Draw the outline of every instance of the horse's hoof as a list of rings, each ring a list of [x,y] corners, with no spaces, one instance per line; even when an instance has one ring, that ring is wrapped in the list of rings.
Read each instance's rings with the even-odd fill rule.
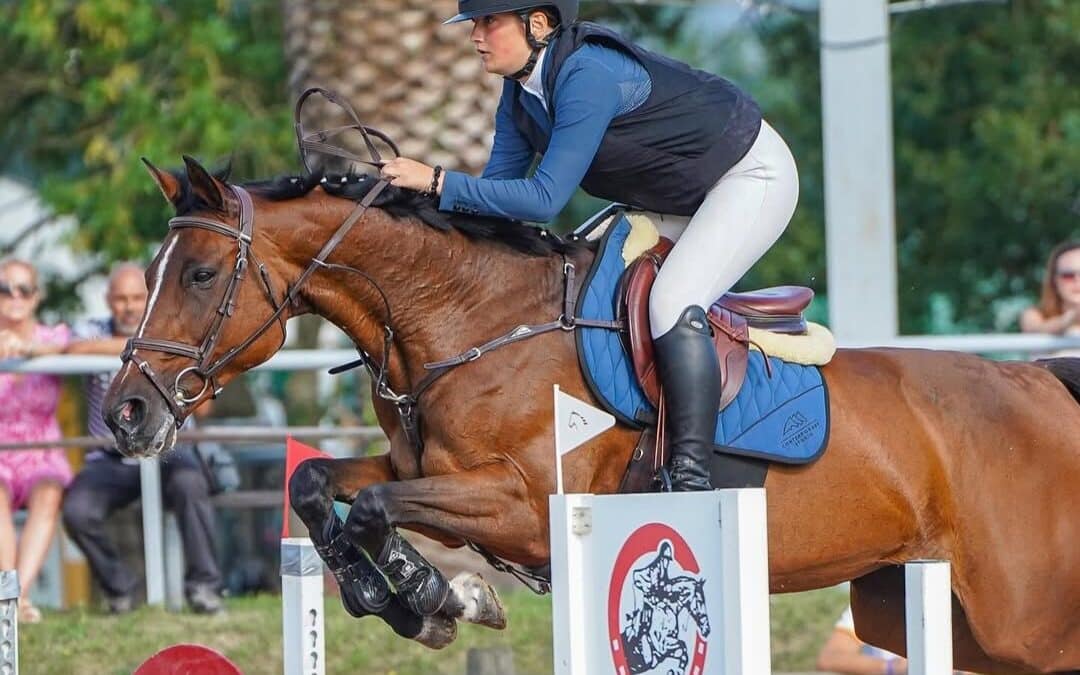
[[[420,632],[414,639],[421,644],[431,649],[441,649],[452,643],[457,638],[457,621],[445,615],[437,614],[423,617],[423,623]]]
[[[507,615],[496,592],[479,574],[462,572],[451,581],[451,587],[463,606],[460,620],[501,630],[507,626]]]

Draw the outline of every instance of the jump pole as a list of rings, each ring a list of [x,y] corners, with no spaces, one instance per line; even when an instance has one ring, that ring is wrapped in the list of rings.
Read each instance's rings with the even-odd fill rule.
[[[951,608],[951,587],[950,564],[946,561],[924,560],[905,563],[906,626],[909,675],[949,675],[953,674]]]
[[[20,593],[20,588],[16,571],[12,570],[0,571],[0,675],[18,675],[18,600]]]
[[[284,538],[281,543],[282,612],[284,667],[284,675],[325,675],[324,595],[323,564],[309,538]]]

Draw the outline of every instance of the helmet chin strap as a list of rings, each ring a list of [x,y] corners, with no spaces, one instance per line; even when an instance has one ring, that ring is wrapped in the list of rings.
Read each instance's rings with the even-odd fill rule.
[[[525,36],[531,50],[529,58],[525,65],[519,70],[511,74],[503,77],[510,80],[519,81],[531,75],[535,67],[542,49],[548,45],[551,39],[555,37],[561,28],[561,25],[557,25],[544,40],[538,39],[533,35],[529,19],[531,12],[520,12],[519,17],[523,20],[525,31]]]

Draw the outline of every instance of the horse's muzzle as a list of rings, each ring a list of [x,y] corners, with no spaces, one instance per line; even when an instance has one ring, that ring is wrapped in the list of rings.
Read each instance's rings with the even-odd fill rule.
[[[126,457],[153,457],[171,448],[175,442],[177,429],[173,415],[169,411],[154,410],[142,396],[128,396],[103,413],[104,420],[115,436],[117,450]]]

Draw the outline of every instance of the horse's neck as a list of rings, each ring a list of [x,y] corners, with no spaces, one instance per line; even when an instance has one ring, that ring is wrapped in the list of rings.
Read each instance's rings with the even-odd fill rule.
[[[414,221],[397,221],[378,211],[359,237],[353,233],[330,259],[363,272],[381,289],[390,308],[395,351],[391,354],[389,375],[392,387],[408,391],[425,375],[423,364],[454,356],[505,333],[520,324],[550,321],[558,316],[562,290],[560,261],[553,257],[529,257],[492,242],[472,242],[459,232],[440,232]],[[386,308],[379,294],[361,276],[343,271],[322,273],[318,291],[309,295],[315,311],[343,329],[362,349],[377,358],[382,358],[385,335]]]

